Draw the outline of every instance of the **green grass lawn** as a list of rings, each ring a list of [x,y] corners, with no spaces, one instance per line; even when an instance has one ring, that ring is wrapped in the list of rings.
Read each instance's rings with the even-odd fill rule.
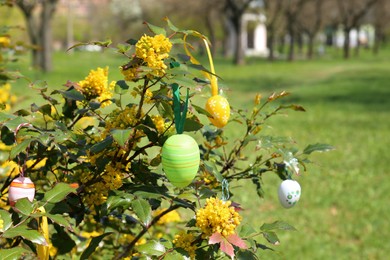
[[[304,106],[308,112],[288,112],[288,116],[278,116],[270,120],[263,133],[279,136],[292,136],[302,149],[309,143],[329,143],[337,148],[333,152],[313,155],[314,163],[308,168],[308,172],[297,178],[302,186],[301,200],[294,208],[287,210],[281,207],[277,200],[277,189],[280,181],[273,175],[264,176],[265,199],[258,199],[254,190],[238,186],[238,196],[233,198],[245,208],[243,221],[259,227],[264,222],[283,220],[298,228],[297,232],[280,232],[281,244],[275,248],[276,254],[268,250],[261,253],[264,258],[289,259],[385,259],[390,247],[388,242],[390,226],[388,219],[388,192],[390,188],[390,173],[387,167],[388,153],[390,145],[390,51],[388,50],[377,57],[363,52],[361,57],[347,61],[339,59],[325,58],[314,61],[299,61],[292,63],[281,61],[270,63],[262,60],[250,59],[245,66],[235,67],[225,60],[217,58],[216,69],[220,76],[231,105],[236,108],[247,108],[256,93],[262,93],[264,97],[274,91],[287,90],[293,94],[283,102],[293,102]],[[78,81],[84,78],[90,69],[100,66],[110,66],[110,80],[119,79],[120,75],[116,68],[125,61],[121,58],[109,54],[89,53],[76,53],[72,54],[56,53],[54,62],[55,68],[52,73],[45,75],[29,70],[27,66],[21,66],[22,72],[34,80],[45,78],[51,88],[58,88],[68,80]],[[15,91],[24,101],[20,104],[29,104],[37,98],[31,93],[26,82],[20,81],[13,85]],[[234,130],[231,134],[241,135]]]

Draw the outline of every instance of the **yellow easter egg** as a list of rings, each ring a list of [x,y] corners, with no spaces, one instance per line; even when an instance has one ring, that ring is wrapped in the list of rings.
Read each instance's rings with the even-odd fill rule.
[[[213,118],[208,117],[212,124],[219,128],[221,128],[226,125],[229,119],[230,115],[230,106],[226,98],[223,97],[219,95],[214,95],[207,100],[206,107],[206,111],[211,114]]]

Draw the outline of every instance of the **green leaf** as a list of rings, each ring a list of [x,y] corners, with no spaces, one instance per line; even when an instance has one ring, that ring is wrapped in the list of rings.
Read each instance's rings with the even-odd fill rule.
[[[98,143],[97,143],[90,148],[90,150],[92,154],[96,154],[102,151],[112,144],[113,141],[113,137],[112,136],[108,136],[107,138],[102,141]]]
[[[208,117],[212,117],[210,118],[214,117],[206,110],[199,106],[192,104],[190,105],[200,114],[206,115]]]
[[[241,228],[239,232],[240,237],[245,238],[257,232],[251,225],[247,224],[243,224],[241,227]]]
[[[146,22],[143,23],[146,24],[150,31],[157,35],[160,34],[164,35],[165,37],[166,35],[166,30],[164,28],[156,26]]]
[[[3,237],[8,238],[12,238],[20,236],[24,238],[25,239],[29,240],[34,243],[41,245],[47,246],[48,244],[43,235],[38,232],[37,230],[33,230],[24,225],[23,226],[19,226],[9,229],[3,233]]]
[[[291,225],[283,221],[276,221],[272,223],[265,223],[259,228],[263,231],[281,230],[289,230],[296,231],[296,229]]]
[[[151,209],[150,205],[146,200],[142,199],[137,199],[132,201],[131,206],[133,210],[137,216],[140,221],[146,226],[148,226],[150,223],[152,218],[151,213]]]
[[[129,138],[132,131],[131,129],[119,130],[121,129],[115,129],[111,131],[111,133],[115,141],[122,147],[124,147]]]
[[[0,112],[0,122],[2,122],[7,121],[7,120],[16,118],[16,116],[14,115],[2,112]]]
[[[184,260],[189,258],[186,258],[180,253],[176,251],[173,251],[165,255],[164,260]]]
[[[17,128],[19,125],[24,124],[29,122],[24,118],[22,117],[17,117],[15,118],[14,118],[10,120],[5,123],[4,122],[4,126],[6,126],[9,130],[14,132]]]
[[[106,202],[107,208],[108,211],[110,212],[116,208],[120,207],[127,208],[130,206],[134,198],[134,195],[123,192],[123,193],[119,195],[109,196]]]
[[[72,100],[81,101],[85,100],[85,97],[80,92],[73,88],[70,89],[66,91],[59,91],[63,96],[64,98]]]
[[[173,24],[169,19],[168,17],[164,17],[164,19],[167,23],[168,27],[173,31],[176,32],[181,31],[174,25]]]
[[[34,207],[32,203],[30,202],[28,198],[25,197],[25,198],[18,199],[15,205],[16,208],[24,215],[29,216],[32,212]]]
[[[184,123],[184,131],[196,131],[200,130],[203,126],[202,122],[201,124],[199,120],[199,119],[194,116],[193,117],[187,118],[186,119]]]
[[[29,146],[31,142],[35,140],[36,139],[25,139],[20,143],[13,147],[10,152],[10,158],[11,160],[15,158],[17,156],[22,152],[26,151],[27,147]]]
[[[55,185],[54,188],[44,194],[43,202],[44,201],[52,203],[56,203],[62,201],[69,193],[76,192],[76,189],[69,186],[71,185],[64,183],[59,183]]]
[[[242,250],[242,249],[238,251],[236,255],[236,259],[239,260],[255,260],[259,258],[251,251],[249,250]]]
[[[316,151],[319,152],[324,152],[336,149],[334,147],[328,144],[324,144],[318,143],[317,144],[313,144],[309,145],[304,149],[303,153],[306,154],[311,154],[311,153]]]
[[[51,219],[54,222],[68,229],[72,230],[72,227],[68,221],[62,215],[56,214],[56,215],[48,213],[45,213],[44,215]]]
[[[163,244],[158,241],[152,240],[144,244],[136,247],[136,250],[147,255],[151,255],[158,256],[163,254],[167,251],[166,250]]]
[[[13,247],[15,248],[5,249],[1,249],[0,252],[0,259],[14,260],[23,259],[25,259],[21,256],[28,254],[31,254],[31,252],[21,247]]]
[[[280,242],[279,238],[278,237],[275,232],[271,231],[267,231],[262,233],[265,239],[269,242],[274,245],[278,245]]]
[[[116,94],[118,94],[122,95],[128,92],[129,88],[129,87],[125,81],[124,80],[120,80],[118,81],[117,81],[115,86],[115,90],[114,90]]]
[[[9,212],[2,209],[0,209],[0,219],[4,220],[3,221],[3,225],[1,229],[0,227],[0,232],[3,232],[9,229],[12,225],[12,221],[11,216]],[[0,257],[0,259],[4,259],[2,258]]]
[[[91,254],[95,251],[101,241],[107,236],[112,234],[114,232],[108,232],[96,237],[93,237],[91,241],[86,249],[82,254],[80,258],[80,260],[88,259]]]

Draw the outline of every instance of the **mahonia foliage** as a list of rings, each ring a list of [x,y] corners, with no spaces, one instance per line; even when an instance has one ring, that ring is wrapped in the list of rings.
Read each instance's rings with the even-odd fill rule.
[[[257,95],[253,101],[253,109],[249,111],[234,109],[229,124],[222,129],[212,126],[207,119],[208,112],[196,104],[208,90],[210,82],[202,73],[210,73],[203,65],[193,62],[186,49],[193,49],[186,37],[203,40],[207,38],[196,31],[178,29],[167,19],[167,29],[147,24],[150,32],[137,40],[130,40],[113,48],[110,41],[89,43],[115,50],[124,60],[118,66],[124,78],[109,80],[111,68],[93,68],[84,79],[68,79],[63,89],[51,91],[44,81],[31,83],[31,88],[41,96],[44,101],[13,113],[0,111],[2,169],[0,174],[1,190],[0,231],[1,259],[8,255],[37,255],[46,259],[53,258],[70,259],[77,255],[83,259],[136,259],[147,256],[157,259],[181,259],[185,256],[195,259],[213,259],[224,254],[232,257],[236,254],[247,259],[256,258],[257,250],[269,247],[259,244],[257,236],[262,236],[272,244],[280,242],[274,231],[294,229],[289,224],[280,221],[263,225],[261,229],[245,226],[238,228],[242,220],[239,204],[231,200],[235,190],[229,190],[229,183],[239,180],[245,180],[254,184],[259,196],[263,196],[262,177],[265,172],[273,172],[283,180],[291,177],[297,168],[305,169],[304,164],[311,152],[325,148],[317,145],[300,152],[289,138],[278,138],[262,135],[262,128],[268,119],[286,109],[305,110],[297,105],[271,105],[278,99],[287,96],[287,92],[276,93],[267,98]],[[183,94],[189,89],[189,102],[184,131],[197,139],[201,153],[201,164],[197,175],[192,184],[184,188],[177,188],[168,181],[161,167],[161,148],[167,138],[175,133],[172,85],[179,85]],[[36,194],[33,202],[23,199],[17,201],[14,208],[7,205],[8,186],[19,174],[30,177],[35,184]],[[237,138],[228,140],[224,131],[231,125],[241,129]],[[0,41],[1,52],[9,51],[10,44],[1,36]],[[293,168],[289,163],[292,158],[296,161]],[[2,68],[2,75],[11,75]],[[254,154],[249,159],[244,154]],[[186,102],[181,99],[182,109]]]

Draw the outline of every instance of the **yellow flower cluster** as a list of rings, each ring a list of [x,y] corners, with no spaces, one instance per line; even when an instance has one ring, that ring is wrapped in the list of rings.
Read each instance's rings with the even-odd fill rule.
[[[136,238],[133,235],[129,234],[123,234],[119,237],[118,242],[120,244],[125,245],[130,243]],[[138,246],[146,243],[148,241],[144,238],[142,238],[138,240],[135,245]]]
[[[123,168],[121,163],[118,163],[114,166],[110,164],[106,165],[105,170],[101,176],[103,181],[96,182],[91,185],[86,186],[85,191],[86,195],[84,197],[85,203],[90,206],[96,205],[100,205],[106,201],[108,194],[110,190],[118,189],[123,185],[122,180],[123,174],[122,172]],[[81,177],[81,182],[85,184],[92,179],[92,175],[84,173]]]
[[[196,215],[196,226],[201,229],[205,238],[215,233],[219,233],[225,237],[235,233],[235,228],[239,225],[241,220],[241,216],[235,211],[234,207],[230,207],[231,203],[230,201],[223,201],[217,198],[210,198],[206,199],[206,203],[204,207],[199,210]]]
[[[151,118],[158,132],[159,133],[161,134],[162,133],[166,130],[167,126],[165,123],[164,119],[159,115],[155,115],[151,116]]]
[[[218,181],[214,175],[206,171],[203,171],[201,175],[201,180],[203,180],[203,182],[211,188],[215,188],[219,186],[219,185]]]
[[[135,55],[139,58],[144,60],[147,66],[153,70],[152,75],[155,76],[160,77],[165,74],[165,69],[167,69],[167,65],[164,63],[164,59],[169,58],[169,53],[172,47],[172,43],[170,42],[168,38],[161,34],[160,34],[153,37],[145,35],[140,38],[136,45],[136,51]]]
[[[126,81],[132,81],[137,78],[138,72],[138,67],[131,68],[125,69],[122,67],[120,67],[120,70]]]
[[[175,247],[184,249],[189,255],[191,259],[195,259],[196,254],[195,253],[197,246],[192,243],[195,241],[195,238],[193,234],[191,233],[186,233],[183,231],[182,230],[179,234],[175,235],[175,237],[173,241],[173,243],[175,246]]]
[[[163,216],[158,220],[157,224],[162,225],[169,224],[167,223],[177,222],[181,221],[181,218],[179,214],[176,210],[173,210]],[[154,212],[154,216],[156,216],[160,214],[166,210],[166,208],[162,208],[164,209],[159,209]]]
[[[113,96],[112,90],[114,89],[116,82],[114,81],[108,84],[108,67],[104,68],[104,69],[99,67],[95,70],[91,70],[87,77],[83,80],[78,83],[82,91],[86,96],[89,99],[97,98],[98,101],[102,103],[102,107],[109,105],[111,102],[109,99]]]
[[[1,36],[0,39],[0,47],[5,47],[5,48],[9,47],[10,43],[10,38],[6,36]]]
[[[107,120],[106,125],[106,129],[110,131],[112,129],[124,129],[132,127],[136,125],[138,121],[136,117],[138,110],[138,106],[133,106],[129,107],[126,107],[126,108],[122,110],[118,109],[114,110],[110,115],[110,118]]]
[[[5,83],[7,84],[0,85],[0,105],[2,105],[4,110],[8,111],[11,107],[16,101],[16,96],[10,94],[11,86],[9,83]]]

